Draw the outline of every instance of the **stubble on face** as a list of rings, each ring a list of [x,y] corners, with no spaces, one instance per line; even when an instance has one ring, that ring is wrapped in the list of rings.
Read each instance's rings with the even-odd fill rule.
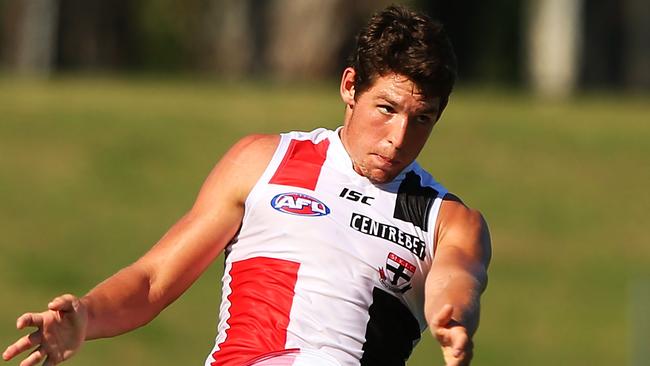
[[[373,170],[367,168],[366,165],[362,163],[360,164],[353,161],[352,163],[355,171],[359,174],[365,177],[374,184],[380,184],[388,182],[392,180],[396,175],[391,176],[387,176],[384,172],[384,174],[378,173],[373,172]]]
[[[357,156],[354,154],[350,154],[353,170],[358,174],[366,178],[373,184],[381,184],[390,182],[402,171],[405,166],[401,166],[398,168],[391,168],[389,162],[385,161],[385,157],[393,158],[397,157],[399,153],[394,148],[391,152],[385,147],[373,145],[370,151],[365,151]],[[363,134],[363,131],[353,131],[354,134],[358,133]],[[383,170],[381,164],[387,165]],[[349,132],[343,129],[342,133]],[[350,140],[354,140],[353,136]],[[350,138],[352,136],[341,137],[346,137]]]

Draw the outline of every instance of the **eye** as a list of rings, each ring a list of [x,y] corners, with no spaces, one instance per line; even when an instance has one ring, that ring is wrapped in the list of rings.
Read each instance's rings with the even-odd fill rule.
[[[395,112],[394,108],[392,106],[388,105],[378,105],[378,107],[377,107],[381,114],[391,114]]]
[[[429,124],[434,120],[432,116],[427,114],[421,114],[423,115],[419,115],[415,116],[415,122],[419,124],[423,124],[424,125]]]

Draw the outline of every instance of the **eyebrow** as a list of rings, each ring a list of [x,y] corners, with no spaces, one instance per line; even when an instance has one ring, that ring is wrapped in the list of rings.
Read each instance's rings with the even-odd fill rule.
[[[386,93],[381,93],[377,95],[377,99],[381,99],[388,103],[392,106],[396,106],[400,104],[397,102]],[[428,106],[418,113],[421,114],[437,114],[439,111],[439,106]]]
[[[400,104],[397,102],[387,94],[386,93],[382,93],[378,95],[377,96],[378,99],[382,99],[390,104],[394,106]]]

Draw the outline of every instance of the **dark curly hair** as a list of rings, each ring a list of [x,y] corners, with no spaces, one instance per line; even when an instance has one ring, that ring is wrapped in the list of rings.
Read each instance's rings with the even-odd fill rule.
[[[412,11],[402,6],[392,5],[380,12],[374,14],[368,23],[359,33],[356,40],[356,46],[351,55],[348,63],[355,71],[355,98],[371,87],[377,77],[395,73],[408,77],[426,98],[441,97],[441,108],[446,105],[456,78],[457,63],[454,51],[441,23],[432,20],[429,16]]]

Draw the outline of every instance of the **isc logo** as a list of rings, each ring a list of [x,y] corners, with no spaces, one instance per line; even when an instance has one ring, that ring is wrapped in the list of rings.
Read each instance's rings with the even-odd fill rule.
[[[323,203],[317,199],[305,194],[297,193],[284,193],[276,195],[271,201],[271,206],[277,210],[285,213],[304,216],[323,216],[330,213],[330,209]]]
[[[374,197],[366,196],[359,192],[352,190],[347,189],[349,188],[344,188],[339,195],[339,197],[343,197],[349,200],[356,202],[360,202],[367,205],[371,205],[370,201],[374,200]]]

